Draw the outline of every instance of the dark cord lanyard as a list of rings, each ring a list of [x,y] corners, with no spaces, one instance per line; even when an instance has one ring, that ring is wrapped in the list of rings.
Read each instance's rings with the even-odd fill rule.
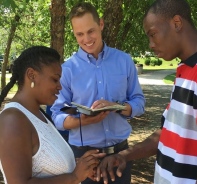
[[[81,119],[81,115],[79,111],[78,113],[79,117],[80,131],[81,144],[83,147],[83,141],[82,130]]]

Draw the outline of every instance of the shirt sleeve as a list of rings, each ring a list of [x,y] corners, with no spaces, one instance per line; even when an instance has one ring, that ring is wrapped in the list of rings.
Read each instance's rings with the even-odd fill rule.
[[[69,74],[69,69],[65,67],[62,67],[62,75],[60,81],[62,86],[62,90],[59,91],[58,99],[55,101],[51,108],[52,114],[52,120],[53,120],[55,125],[58,130],[65,130],[64,125],[64,120],[70,115],[66,113],[61,111],[60,109],[65,106],[64,105],[64,104],[71,105],[71,100],[72,92],[71,94],[69,79],[70,81]],[[65,73],[67,74],[65,77]]]
[[[139,116],[143,114],[145,110],[145,98],[143,93],[139,82],[138,77],[137,71],[134,63],[130,56],[129,57],[128,61],[129,61],[128,74],[128,80],[127,95],[127,99],[129,99],[125,102],[129,103],[132,108],[132,112],[131,117]]]

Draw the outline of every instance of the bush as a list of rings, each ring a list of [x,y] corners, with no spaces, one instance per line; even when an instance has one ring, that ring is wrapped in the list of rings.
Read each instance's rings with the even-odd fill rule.
[[[150,59],[148,58],[146,58],[144,62],[145,65],[149,66],[150,64]]]
[[[157,62],[157,60],[153,59],[150,61],[150,65],[152,66],[155,66]]]
[[[133,58],[133,62],[136,64],[140,63],[139,62],[136,58]]]
[[[163,60],[159,59],[158,58],[156,66],[157,65],[159,66],[162,65],[162,61]]]

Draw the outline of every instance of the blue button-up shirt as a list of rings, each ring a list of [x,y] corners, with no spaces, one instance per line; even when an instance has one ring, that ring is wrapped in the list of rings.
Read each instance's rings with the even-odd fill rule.
[[[107,100],[115,103],[116,101],[129,103],[132,108],[132,112],[131,117],[138,116],[144,113],[145,99],[140,86],[138,79],[136,68],[129,54],[127,54],[119,50],[104,45],[103,51],[99,55],[97,61],[92,55],[88,54],[80,48],[77,52],[70,57],[67,61],[62,64],[62,75],[61,79],[62,89],[57,99],[51,109],[52,113],[52,118],[58,130],[64,130],[63,121],[69,115],[59,110],[66,104],[70,105],[73,102],[90,107],[94,101],[101,99]],[[88,145],[94,147],[104,147],[113,145],[127,139],[131,132],[131,127],[124,116],[114,112],[110,112],[110,114],[102,121],[98,123],[82,126],[83,145]],[[77,146],[81,146],[80,129],[76,128],[69,131],[69,143]]]

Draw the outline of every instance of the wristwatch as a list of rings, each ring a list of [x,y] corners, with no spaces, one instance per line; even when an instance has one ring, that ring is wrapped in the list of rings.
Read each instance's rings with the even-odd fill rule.
[[[125,103],[127,102],[124,102],[116,101],[117,104],[125,106]],[[121,114],[122,112],[122,110],[118,110],[115,112]]]

